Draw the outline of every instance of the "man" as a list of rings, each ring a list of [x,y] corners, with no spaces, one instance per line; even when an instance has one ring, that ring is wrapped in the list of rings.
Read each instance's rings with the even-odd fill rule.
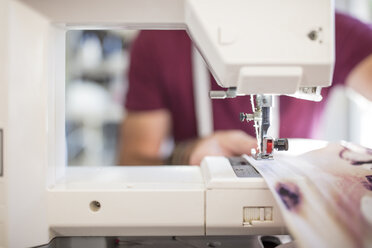
[[[149,164],[155,165],[167,163],[180,164],[199,164],[204,156],[211,155],[233,156],[250,153],[251,149],[257,146],[254,130],[252,126],[238,121],[236,116],[250,108],[250,97],[239,97],[232,99],[213,101],[214,133],[208,137],[200,139],[197,135],[192,76],[191,42],[185,31],[142,31],[132,46],[131,57],[131,64],[129,72],[129,88],[126,104],[128,114],[122,127],[120,155],[120,164],[132,165]],[[318,103],[296,99],[284,96],[280,97],[280,137],[295,138],[311,138],[313,131],[318,123],[330,92],[335,85],[345,84],[351,87],[368,99],[372,101],[372,29],[365,24],[344,14],[336,13],[336,61],[332,87],[321,90],[324,100]],[[169,159],[162,157],[160,151],[163,143],[169,136],[173,136],[176,145]],[[216,91],[219,87],[211,76],[211,89]]]

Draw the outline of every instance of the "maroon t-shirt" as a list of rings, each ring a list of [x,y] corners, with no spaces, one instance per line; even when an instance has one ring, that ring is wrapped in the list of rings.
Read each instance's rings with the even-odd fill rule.
[[[131,50],[131,62],[129,72],[129,87],[125,106],[130,111],[144,111],[160,109],[166,109],[170,111],[172,119],[173,135],[176,142],[197,137],[197,127],[194,106],[192,72],[191,41],[185,31],[142,31],[133,44]],[[330,91],[335,85],[343,84],[350,71],[360,62],[372,53],[372,29],[365,24],[344,14],[336,13],[336,60],[332,87],[322,89],[323,101],[318,103],[284,96],[280,96],[280,136],[291,138],[310,138],[313,129],[318,122],[322,113]],[[239,121],[239,113],[251,111],[250,96],[212,101],[214,122],[214,130],[241,129],[253,136],[255,135],[253,126]],[[211,78],[211,89],[216,90],[221,89],[212,77]]]

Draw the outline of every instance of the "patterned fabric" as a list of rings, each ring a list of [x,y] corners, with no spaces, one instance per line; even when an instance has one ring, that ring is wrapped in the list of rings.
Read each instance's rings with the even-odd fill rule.
[[[346,143],[341,144],[330,144],[324,148],[295,157],[291,157],[287,155],[276,155],[275,160],[269,161],[258,161],[248,158],[255,168],[259,171],[266,181],[280,208],[283,216],[291,233],[297,240],[301,247],[372,247],[372,150]],[[311,142],[305,140],[301,142]]]

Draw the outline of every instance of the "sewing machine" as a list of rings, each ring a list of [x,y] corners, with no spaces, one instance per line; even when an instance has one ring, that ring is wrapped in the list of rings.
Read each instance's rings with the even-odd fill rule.
[[[190,236],[276,234],[287,233],[277,206],[263,179],[241,158],[207,157],[200,166],[67,168],[66,163],[64,100],[65,102],[65,33],[71,29],[107,29],[124,28],[147,29],[186,29],[205,59],[218,83],[228,90],[221,92],[211,92],[211,98],[223,98],[244,95],[257,95],[253,115],[242,114],[242,120],[252,120],[256,122],[260,147],[257,158],[263,159],[272,158],[272,148],[285,149],[285,141],[275,140],[266,135],[272,95],[287,94],[312,100],[320,100],[320,89],[330,85],[334,58],[334,37],[333,2],[329,0],[264,0],[247,1],[243,0],[109,0],[105,1],[63,0],[0,0],[0,228],[0,247],[28,247],[42,245],[59,236]]]

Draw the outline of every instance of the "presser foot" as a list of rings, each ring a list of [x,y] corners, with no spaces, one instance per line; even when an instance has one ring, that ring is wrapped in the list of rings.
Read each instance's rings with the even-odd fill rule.
[[[255,153],[257,154],[252,154],[252,157],[256,160],[271,160],[273,159],[273,155],[271,154],[265,154]]]
[[[278,139],[274,140],[273,138],[269,137],[264,137],[262,143],[259,148],[259,152],[256,151],[256,149],[252,149],[251,154],[254,159],[259,160],[269,160],[273,159],[273,150],[283,151],[287,151],[289,147],[288,144],[288,139]]]

